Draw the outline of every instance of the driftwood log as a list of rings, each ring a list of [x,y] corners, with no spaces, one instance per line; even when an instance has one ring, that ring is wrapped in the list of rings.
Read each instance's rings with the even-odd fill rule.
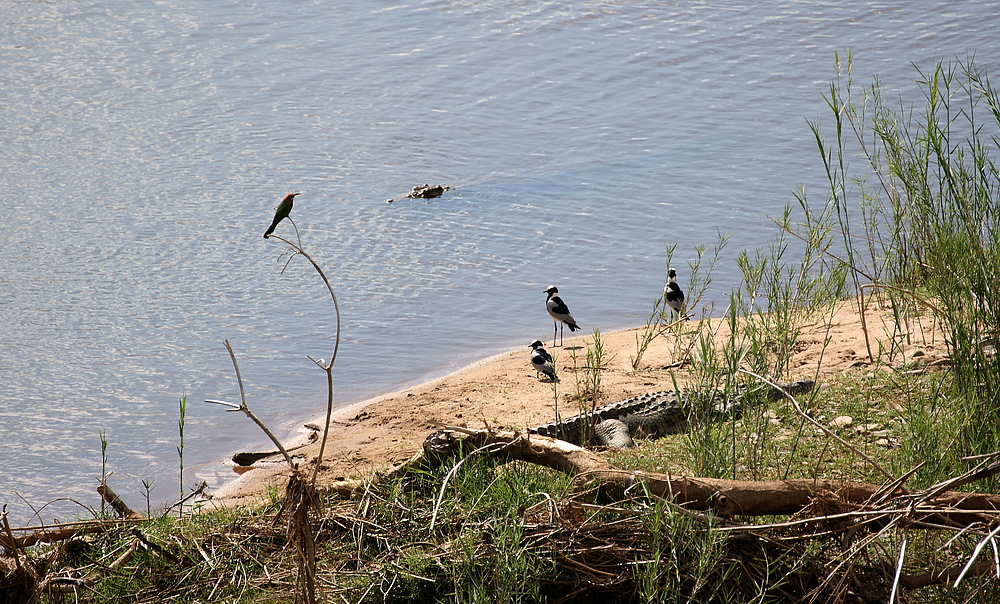
[[[1000,464],[992,464],[923,491],[912,491],[897,483],[886,486],[835,480],[803,479],[760,481],[747,481],[681,476],[617,468],[592,451],[551,437],[485,430],[448,429],[433,433],[425,441],[423,450],[408,462],[389,474],[394,475],[416,468],[439,464],[442,460],[461,453],[478,452],[545,466],[574,476],[579,490],[596,489],[617,498],[640,488],[651,495],[671,500],[689,510],[709,511],[720,517],[790,515],[798,513],[819,500],[827,505],[856,511],[863,508],[876,517],[879,512],[906,507],[927,521],[965,526],[986,520],[988,515],[1000,514],[1000,495],[955,491],[959,486],[999,473]],[[350,483],[338,483],[335,487],[345,496],[361,486]]]
[[[18,551],[35,545],[40,542],[53,543],[66,540],[80,535],[102,533],[123,525],[145,521],[146,517],[130,508],[126,502],[105,483],[101,483],[96,490],[118,515],[120,519],[97,519],[63,523],[57,525],[47,526],[16,528],[12,529],[8,527],[6,531],[0,533],[0,546],[7,555],[13,555]]]
[[[477,454],[541,465],[575,477],[576,492],[581,495],[601,492],[616,499],[647,494],[670,501],[678,511],[707,521],[709,515],[721,520],[717,529],[765,541],[781,541],[782,528],[796,534],[788,539],[795,541],[839,534],[849,541],[857,538],[856,528],[875,534],[890,528],[943,529],[983,536],[1000,523],[1000,495],[957,491],[960,486],[1000,473],[1000,463],[986,462],[967,473],[920,491],[904,488],[906,475],[884,486],[847,481],[808,479],[760,481],[744,481],[694,477],[621,469],[589,450],[551,437],[525,433],[449,428],[428,435],[421,451],[408,461],[382,476],[388,480],[416,470],[440,465],[463,455]],[[896,579],[903,588],[912,589],[953,582],[961,575],[968,577],[991,573],[995,567],[995,561],[975,561],[975,554],[966,564],[918,574],[901,574]],[[328,486],[345,498],[360,494],[368,487],[366,481],[341,481]],[[738,516],[791,516],[789,520],[768,525],[744,524],[733,520]]]
[[[513,432],[451,428],[435,432],[426,438],[422,450],[409,460],[382,476],[390,479],[413,470],[439,465],[446,459],[473,452],[540,465],[574,476],[578,490],[596,489],[616,499],[639,490],[671,501],[688,510],[710,512],[719,517],[794,515],[819,502],[829,509],[851,510],[860,515],[869,515],[873,523],[880,516],[904,508],[920,519],[915,524],[966,526],[979,522],[988,522],[990,514],[1000,515],[1000,495],[957,491],[960,486],[1000,473],[1000,464],[992,464],[923,491],[907,490],[900,481],[886,486],[835,480],[803,479],[748,481],[682,476],[617,468],[592,451],[551,437]],[[365,490],[366,480],[350,480],[331,483],[327,488],[342,497],[350,497]]]
[[[97,488],[97,492],[101,495],[102,499],[108,503],[121,518],[144,519],[143,515],[131,509],[124,500],[111,489],[107,484],[102,482]]]
[[[81,535],[102,533],[123,525],[144,521],[146,519],[139,517],[121,519],[93,520],[61,524],[53,527],[21,528],[12,529],[14,531],[27,533],[22,535],[0,535],[0,545],[5,551],[10,552],[31,547],[39,543],[53,543],[69,539]]]

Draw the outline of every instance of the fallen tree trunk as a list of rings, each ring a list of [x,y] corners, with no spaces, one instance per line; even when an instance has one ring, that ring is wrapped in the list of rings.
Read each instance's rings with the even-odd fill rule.
[[[655,496],[671,500],[690,510],[711,511],[720,517],[786,515],[798,513],[819,499],[841,508],[890,509],[905,505],[924,517],[932,517],[934,522],[965,526],[984,519],[984,514],[1000,513],[1000,495],[949,491],[911,491],[899,485],[889,487],[846,481],[810,479],[747,481],[678,476],[617,468],[592,451],[549,437],[497,431],[473,431],[462,429],[465,439],[443,437],[450,431],[435,432],[425,442],[423,459],[432,458],[438,459],[457,452],[456,446],[544,466],[575,476],[579,487],[597,488],[615,497],[622,497],[627,491],[640,488]],[[998,465],[975,474],[977,478],[1000,472]]]
[[[719,517],[793,515],[820,501],[831,509],[856,511],[868,514],[870,522],[879,522],[879,512],[894,513],[905,507],[915,525],[965,527],[977,522],[991,523],[989,515],[1000,514],[1000,495],[937,489],[913,492],[899,484],[885,486],[837,480],[803,479],[760,481],[746,481],[672,475],[617,468],[592,451],[554,438],[534,434],[451,428],[433,433],[425,439],[423,450],[408,461],[382,476],[389,478],[442,463],[444,459],[473,452],[540,465],[574,476],[579,490],[597,489],[618,500],[638,488],[654,496],[670,500],[688,510],[710,511]],[[365,490],[365,480],[348,480],[325,485],[330,491],[347,498]],[[953,480],[955,486],[1000,473],[1000,463]]]

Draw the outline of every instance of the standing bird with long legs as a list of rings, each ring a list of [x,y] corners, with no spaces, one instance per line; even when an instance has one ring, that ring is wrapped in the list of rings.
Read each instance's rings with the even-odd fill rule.
[[[529,346],[532,350],[530,357],[530,361],[536,372],[536,378],[539,374],[543,374],[554,382],[557,381],[553,360],[550,354],[544,349],[543,344],[540,340],[535,340]]]
[[[580,329],[580,328],[571,314],[567,306],[558,294],[558,289],[553,285],[549,285],[545,291],[548,295],[546,303],[547,312],[554,319],[554,327],[553,346],[556,346],[555,340],[557,329],[560,336],[560,346],[562,343],[563,325],[569,326],[572,332]]]
[[[684,311],[684,304],[685,300],[683,292],[676,281],[676,272],[673,268],[669,268],[668,273],[668,281],[665,285],[663,292],[663,296],[667,305],[671,310],[679,318]]]
[[[275,213],[273,220],[270,226],[265,232],[263,236],[265,239],[269,238],[279,223],[287,217],[288,217],[293,207],[293,199],[299,193],[288,193],[284,197],[277,207]]]

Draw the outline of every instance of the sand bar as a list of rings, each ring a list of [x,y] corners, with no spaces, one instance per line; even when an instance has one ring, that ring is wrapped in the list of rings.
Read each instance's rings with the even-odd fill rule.
[[[321,484],[352,477],[365,477],[411,458],[428,434],[445,426],[530,428],[553,420],[556,396],[563,417],[579,413],[575,396],[585,385],[586,350],[593,345],[593,335],[566,339],[563,346],[554,347],[546,341],[546,348],[555,358],[559,380],[554,391],[552,382],[538,379],[528,361],[530,338],[526,338],[524,347],[495,355],[447,375],[399,391],[336,409],[319,480]],[[637,342],[646,328],[635,328],[601,334],[605,362],[601,376],[600,403],[608,403],[648,392],[673,389],[674,379],[684,379],[686,369],[667,369],[684,355],[685,333],[692,333],[697,323],[690,320],[679,335],[672,333],[652,339],[636,371],[631,366],[637,352]],[[868,346],[856,302],[839,304],[831,315],[804,326],[786,379],[827,377],[849,371],[868,371]],[[286,475],[283,466],[266,459],[213,493],[213,500],[223,504],[249,503],[263,496],[270,485],[282,487]],[[903,356],[916,352],[931,360],[945,354],[945,343],[928,324],[912,326],[913,334]],[[870,309],[866,314],[870,345],[877,354],[877,340],[884,340],[892,329],[890,316]],[[294,451],[310,463],[318,452],[318,444],[311,444]],[[727,336],[727,328],[714,322],[719,337]],[[829,335],[830,343],[824,350],[823,342]]]

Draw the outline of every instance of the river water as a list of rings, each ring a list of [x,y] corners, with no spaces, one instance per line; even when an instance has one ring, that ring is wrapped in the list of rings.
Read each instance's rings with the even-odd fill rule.
[[[30,507],[41,508],[42,519],[68,518],[97,503],[104,433],[112,488],[143,509],[143,480],[153,484],[153,506],[178,496],[179,398],[187,396],[184,487],[204,478],[215,484],[231,475],[220,461],[236,450],[266,446],[250,421],[203,402],[207,398],[238,401],[239,391],[223,341],[229,338],[239,358],[251,406],[282,435],[325,406],[325,379],[305,355],[330,358],[335,316],[322,284],[302,257],[283,270],[282,243],[260,237],[283,193],[300,191],[293,214],[307,249],[327,272],[340,298],[344,339],[335,368],[338,403],[356,401],[436,376],[483,357],[551,336],[542,289],[556,283],[585,330],[630,327],[642,323],[664,283],[665,245],[676,245],[675,267],[694,259],[694,246],[732,235],[711,296],[720,301],[736,282],[735,253],[764,244],[776,233],[768,216],[779,215],[801,183],[822,199],[822,171],[806,119],[828,119],[821,96],[834,76],[834,52],[855,51],[854,81],[864,86],[877,74],[885,86],[920,104],[914,65],[928,70],[935,60],[975,57],[980,66],[998,66],[998,2],[945,2],[453,1],[130,1],[0,1],[0,436],[0,503],[8,503],[15,523],[31,521]],[[439,199],[384,203],[425,182],[455,187]],[[287,221],[276,232],[292,235]]]

